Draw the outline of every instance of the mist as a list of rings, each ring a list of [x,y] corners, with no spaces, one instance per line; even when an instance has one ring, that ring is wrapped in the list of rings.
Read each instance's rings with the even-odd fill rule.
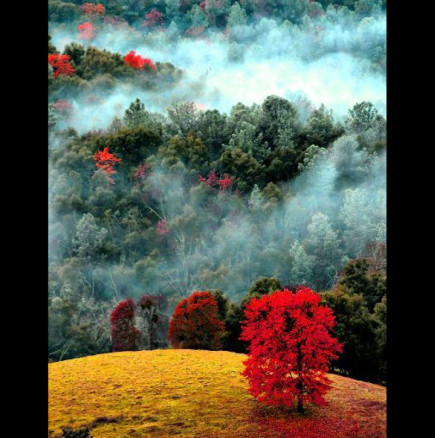
[[[380,13],[375,17],[365,18],[359,21],[348,17],[334,16],[330,10],[320,22],[312,23],[308,21],[299,26],[273,19],[264,18],[251,25],[235,26],[228,30],[227,35],[209,28],[205,36],[194,40],[181,36],[174,22],[164,31],[145,31],[138,26],[124,26],[102,25],[95,39],[83,44],[124,54],[131,50],[156,62],[169,62],[184,72],[181,80],[171,89],[143,90],[126,83],[119,84],[108,91],[92,93],[95,103],[90,102],[89,95],[84,93],[76,95],[71,98],[75,110],[68,123],[80,133],[93,129],[105,129],[115,117],[121,117],[128,104],[138,97],[144,102],[148,110],[164,113],[169,106],[176,102],[193,101],[202,109],[216,109],[227,114],[235,103],[241,102],[246,105],[259,104],[269,95],[277,95],[293,101],[302,99],[317,107],[322,103],[334,111],[335,118],[341,121],[356,102],[371,101],[381,114],[385,116],[385,71],[373,61],[376,51],[385,46],[386,16]],[[54,45],[61,51],[71,42],[83,43],[75,26],[74,25],[51,26],[50,31]]]
[[[385,153],[369,156],[360,150],[355,136],[345,135],[325,150],[320,150],[296,179],[278,185],[284,200],[274,203],[260,197],[254,200],[253,196],[217,195],[205,205],[202,184],[188,185],[185,174],[177,175],[160,163],[154,166],[142,190],[152,195],[161,208],[162,217],[171,232],[160,245],[170,249],[171,257],[155,256],[152,263],[147,256],[133,263],[124,260],[114,264],[101,264],[93,268],[111,297],[121,297],[120,289],[127,290],[130,297],[162,290],[171,300],[172,305],[195,290],[223,289],[229,298],[238,302],[258,276],[276,276],[284,283],[305,283],[315,287],[315,280],[311,275],[317,265],[327,259],[325,284],[330,286],[347,261],[361,254],[368,242],[385,242]],[[124,55],[131,50],[156,62],[170,62],[184,73],[174,87],[145,90],[128,83],[117,83],[110,90],[74,93],[73,97],[57,90],[52,99],[70,99],[74,109],[68,119],[59,121],[57,129],[72,127],[80,135],[92,130],[105,130],[116,117],[121,118],[131,102],[139,98],[148,110],[166,116],[168,107],[177,102],[193,101],[200,110],[215,109],[228,114],[236,103],[261,104],[267,96],[276,95],[287,99],[297,107],[300,121],[304,123],[312,110],[323,104],[333,111],[334,119],[342,123],[355,103],[369,100],[385,117],[385,71],[374,62],[374,52],[385,45],[386,17],[382,13],[361,20],[338,16],[329,10],[324,18],[314,24],[308,20],[299,26],[280,20],[264,18],[251,25],[233,26],[226,34],[209,29],[204,36],[193,40],[182,36],[173,22],[165,31],[145,31],[137,26],[102,25],[95,39],[89,45]],[[77,210],[67,221],[53,213],[50,205],[50,225],[52,234],[72,242],[83,213]],[[50,201],[59,195],[66,196],[76,183],[75,178],[50,165]],[[75,25],[49,25],[53,43],[60,52],[71,42],[81,43]],[[62,148],[67,141],[58,138],[49,145],[54,149]],[[99,187],[94,195],[111,197],[106,189]],[[155,240],[155,230],[150,226],[144,235]],[[51,250],[52,259],[57,263],[63,258]],[[352,177],[343,184],[342,179],[345,174]],[[329,236],[329,241],[322,240],[324,235]]]

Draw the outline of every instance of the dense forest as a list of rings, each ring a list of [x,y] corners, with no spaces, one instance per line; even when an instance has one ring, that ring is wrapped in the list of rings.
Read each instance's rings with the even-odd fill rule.
[[[385,1],[231,0],[170,0],[152,1],[107,0],[97,4],[80,1],[50,1],[48,54],[49,212],[49,359],[54,361],[111,351],[110,314],[121,301],[131,298],[140,305],[148,295],[159,314],[158,340],[142,348],[168,347],[167,326],[176,304],[196,291],[210,291],[215,295],[225,327],[222,349],[241,352],[246,350],[239,338],[244,305],[251,297],[303,284],[320,293],[337,317],[337,335],[346,347],[334,367],[336,372],[384,383],[386,368],[386,216]]]

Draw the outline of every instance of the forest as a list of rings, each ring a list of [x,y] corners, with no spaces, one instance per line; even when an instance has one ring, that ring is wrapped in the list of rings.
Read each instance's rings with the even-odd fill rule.
[[[239,337],[244,308],[251,299],[273,291],[305,285],[320,293],[323,301],[335,312],[337,337],[344,347],[332,370],[340,374],[383,384],[386,380],[386,140],[385,82],[386,66],[386,1],[376,0],[204,0],[159,0],[155,1],[111,0],[97,2],[49,0],[48,73],[49,194],[49,361],[58,361],[112,351],[111,316],[119,304],[128,301],[136,310],[136,326],[145,337],[138,349],[169,348],[168,326],[177,304],[197,291],[209,291],[217,301],[223,332],[220,344],[211,348],[246,353],[246,344]]]

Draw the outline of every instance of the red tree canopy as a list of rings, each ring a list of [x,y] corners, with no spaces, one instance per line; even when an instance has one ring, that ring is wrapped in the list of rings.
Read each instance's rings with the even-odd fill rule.
[[[74,72],[74,68],[70,65],[70,59],[69,55],[53,54],[48,54],[48,62],[53,69],[53,76],[56,77],[62,74],[71,76]]]
[[[133,177],[135,181],[142,180],[143,180],[147,177],[148,173],[149,166],[147,163],[141,164],[143,165],[138,166],[134,172]]]
[[[156,10],[152,10],[147,14],[145,16],[146,20],[142,23],[145,27],[151,27],[160,26],[164,24],[163,16],[164,15]]]
[[[156,232],[160,239],[162,239],[169,234],[170,230],[166,224],[167,223],[163,220],[159,220],[157,223]]]
[[[198,349],[218,350],[222,348],[221,338],[225,330],[225,326],[218,316],[218,308],[216,300],[210,292],[203,291],[194,293],[189,297],[180,302],[176,307],[170,323],[168,336],[172,344],[175,348]]]
[[[139,330],[134,327],[134,318],[135,314],[134,309],[134,303],[132,299],[128,299],[120,302],[110,315],[111,328],[112,346],[113,351],[132,351],[137,350],[140,344],[141,334]]]
[[[99,151],[94,155],[94,159],[96,167],[104,170],[107,174],[111,175],[116,173],[113,167],[115,164],[122,161],[121,159],[116,157],[110,153],[107,147],[102,150],[104,151]]]
[[[103,4],[84,3],[80,8],[82,12],[91,17],[96,16],[104,16],[105,14],[105,8]]]
[[[145,58],[139,55],[136,55],[136,52],[132,50],[133,51],[131,51],[125,55],[124,59],[125,63],[136,69],[143,69],[146,67],[150,69],[154,69],[155,70],[156,68],[154,64],[151,59]]]
[[[234,182],[235,178],[226,173],[225,172],[221,178],[214,170],[211,170],[207,178],[205,178],[199,175],[198,177],[198,181],[203,183],[210,187],[214,190],[220,193],[231,190]]]
[[[70,101],[62,99],[60,99],[54,103],[53,106],[57,112],[58,111],[61,114],[67,115],[69,113],[73,110],[73,106]]]
[[[86,22],[78,26],[79,34],[78,39],[83,39],[87,41],[92,40],[95,36],[94,31],[94,27],[90,22]]]
[[[329,307],[320,305],[322,298],[307,287],[299,287],[295,294],[287,289],[252,299],[245,309],[245,319],[242,323],[242,332],[241,339],[248,342],[248,360],[243,363],[247,366],[243,373],[248,379],[251,393],[256,399],[269,405],[292,406],[297,401],[298,411],[303,411],[303,406],[307,401],[319,405],[325,404],[324,396],[330,387],[331,382],[326,375],[330,361],[337,358],[342,346],[331,334],[335,319]]]

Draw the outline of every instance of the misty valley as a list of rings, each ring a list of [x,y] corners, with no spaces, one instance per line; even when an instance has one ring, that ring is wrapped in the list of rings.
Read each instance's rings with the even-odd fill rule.
[[[325,429],[317,434],[306,419],[274,435],[261,425],[253,426],[260,436],[343,437],[385,437],[384,389],[386,374],[386,4],[383,0],[162,0],[152,1],[110,0],[94,3],[78,0],[49,0],[48,73],[49,201],[49,280],[48,361],[66,370],[52,375],[61,389],[64,373],[79,378],[86,359],[106,369],[105,353],[121,352],[133,374],[144,365],[128,352],[140,352],[156,367],[192,360],[198,363],[223,363],[221,380],[241,371],[236,354],[253,356],[252,339],[247,335],[249,316],[267,298],[271,310],[275,291],[306,298],[315,316],[317,306],[331,309],[338,354],[330,352],[330,368],[336,387],[329,413],[341,430]],[[232,437],[252,436],[240,426],[231,433],[217,425],[185,426],[182,418],[165,425],[143,420],[130,436],[165,436]],[[120,419],[108,422],[75,418],[77,425],[87,425],[89,432],[75,432],[59,413],[49,437],[100,437],[128,436]],[[344,377],[373,383],[373,420],[362,427],[364,414],[343,425],[347,414],[338,401],[351,392],[355,400],[362,395]],[[197,329],[176,320],[192,306],[204,309]],[[250,404],[236,380],[229,382],[247,410]],[[277,306],[298,306],[296,299],[283,295]],[[212,387],[221,403],[239,403]],[[188,356],[195,350],[209,350],[209,356]],[[148,376],[145,384],[153,387],[157,378]],[[149,418],[160,418],[158,411],[149,413]],[[111,407],[98,414],[106,418]],[[204,326],[215,328],[202,334]]]

